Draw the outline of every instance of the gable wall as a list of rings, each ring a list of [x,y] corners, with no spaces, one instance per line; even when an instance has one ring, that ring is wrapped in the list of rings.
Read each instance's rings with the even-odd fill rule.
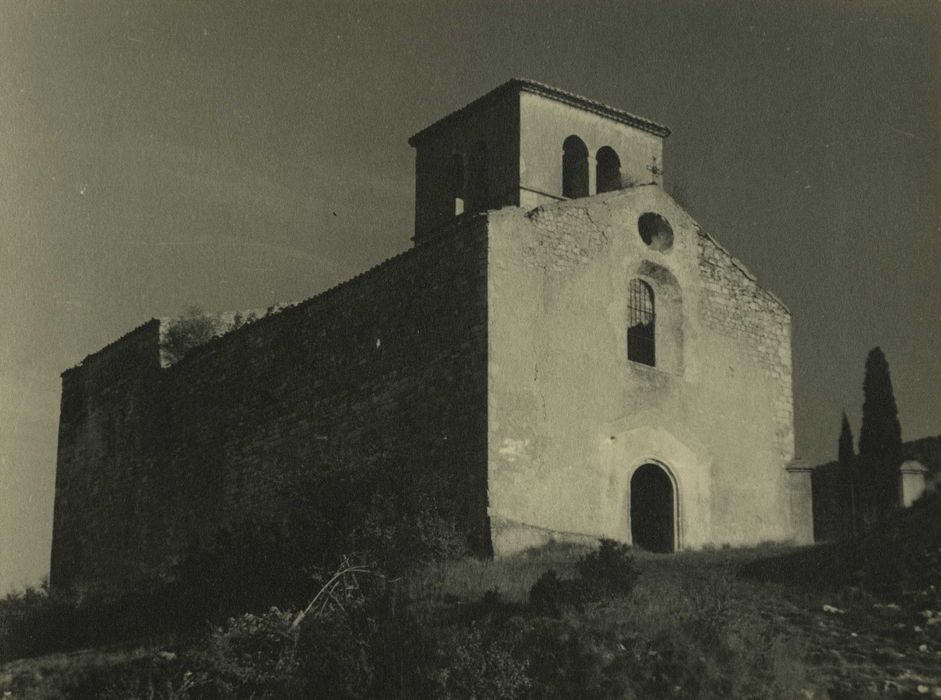
[[[529,213],[514,209],[491,215],[489,347],[490,351],[489,494],[495,551],[502,554],[537,542],[548,531],[629,541],[629,481],[634,469],[650,460],[666,465],[677,482],[679,546],[783,540],[791,535],[784,467],[793,457],[791,420],[789,315],[780,303],[763,291],[658,187],[651,186],[545,206]],[[627,284],[635,276],[651,283],[657,296],[657,368],[627,361]],[[637,218],[646,211],[661,211],[674,226],[674,248],[661,254],[645,246],[636,231]]]

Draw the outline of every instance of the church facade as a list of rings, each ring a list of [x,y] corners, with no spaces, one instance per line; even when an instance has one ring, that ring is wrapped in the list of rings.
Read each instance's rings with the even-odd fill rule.
[[[713,545],[812,540],[810,470],[794,461],[789,310],[662,190],[664,126],[531,80],[512,80],[411,137],[417,155],[414,247],[334,289],[213,339],[169,367],[160,357],[167,322],[150,321],[63,374],[51,585],[83,586],[129,579],[179,553],[194,534],[251,513],[276,511],[299,465],[309,464],[327,445],[364,455],[380,449],[409,455],[416,469],[445,474],[454,485],[452,511],[479,550],[504,555],[553,540],[612,538],[661,553]]]

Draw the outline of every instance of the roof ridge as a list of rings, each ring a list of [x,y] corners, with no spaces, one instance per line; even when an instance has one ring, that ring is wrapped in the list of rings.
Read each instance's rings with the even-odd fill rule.
[[[558,98],[562,97],[576,101],[582,105],[588,105],[604,112],[603,116],[611,116],[615,114],[623,117],[625,121],[636,122],[631,125],[664,137],[669,136],[671,132],[669,128],[651,120],[634,114],[622,109],[542,82],[524,78],[514,78],[511,82],[518,82],[523,88],[529,88],[540,94],[551,93],[545,96]]]
[[[623,110],[541,82],[524,78],[511,78],[490,91],[448,114],[412,135],[408,140],[409,145],[416,146],[417,142],[440,128],[470,111],[476,109],[506,92],[513,90],[525,91],[580,108],[665,138],[671,133],[668,127],[630,113]]]
[[[363,278],[378,273],[381,269],[390,267],[397,262],[412,256],[426,254],[425,250],[441,243],[445,239],[458,237],[461,231],[477,226],[480,220],[486,217],[487,212],[481,212],[463,220],[457,225],[432,237],[420,245],[406,248],[331,286],[302,299],[288,303],[248,324],[219,335],[214,336],[204,343],[196,347],[193,354],[184,356],[181,360],[164,369],[169,370],[187,361],[191,362],[220,343],[231,342],[230,336],[242,332],[249,328],[258,329],[291,315],[302,314],[319,305],[328,305],[334,302],[334,298],[361,282]]]
[[[82,368],[87,361],[112,349],[116,346],[122,344],[133,335],[137,334],[156,323],[159,330],[160,318],[152,317],[98,349],[86,355],[79,361],[61,372],[59,376],[63,376],[74,371]]]

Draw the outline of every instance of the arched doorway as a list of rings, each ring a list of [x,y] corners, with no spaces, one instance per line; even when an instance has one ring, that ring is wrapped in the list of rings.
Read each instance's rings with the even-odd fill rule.
[[[674,489],[672,479],[663,467],[649,462],[639,467],[631,478],[630,487],[630,522],[632,541],[635,546],[651,552],[665,553],[674,552],[675,532],[675,520]]]

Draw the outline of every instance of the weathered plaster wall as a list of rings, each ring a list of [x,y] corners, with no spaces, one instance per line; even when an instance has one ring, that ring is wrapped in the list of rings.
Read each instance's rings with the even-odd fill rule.
[[[540,528],[575,535],[607,536],[629,542],[630,477],[637,467],[652,460],[667,468],[678,488],[678,546],[695,547],[711,543],[744,544],[792,536],[785,466],[792,458],[789,313],[775,298],[761,290],[741,266],[707,236],[658,186],[647,186],[585,199],[551,204],[530,212],[511,208],[490,215],[489,418],[489,498],[495,550],[503,554],[538,540]],[[627,286],[634,276],[649,282],[657,295],[657,368],[627,361]],[[672,249],[658,253],[644,244],[637,232],[637,218],[647,210],[662,213],[672,224],[675,236]]]
[[[620,158],[622,178],[638,184],[662,183],[662,139],[655,135],[579,108],[532,93],[524,92],[520,94],[520,127],[519,162],[520,204],[525,210],[562,196],[562,165],[563,143],[567,137],[574,134],[585,142],[589,153],[589,192],[596,193],[595,172],[595,155],[604,145],[613,148]],[[656,166],[659,172],[652,172],[648,167]]]
[[[407,252],[323,294],[210,341],[167,369],[159,368],[159,322],[151,322],[64,374],[51,580],[54,588],[120,586],[131,579],[158,572],[172,557],[223,522],[276,511],[292,487],[291,475],[299,469],[322,467],[325,454],[368,459],[384,453],[414,460],[416,481],[433,472],[445,474],[454,487],[450,508],[477,546],[486,549],[490,541],[486,521],[486,221],[468,220],[461,229]]]

